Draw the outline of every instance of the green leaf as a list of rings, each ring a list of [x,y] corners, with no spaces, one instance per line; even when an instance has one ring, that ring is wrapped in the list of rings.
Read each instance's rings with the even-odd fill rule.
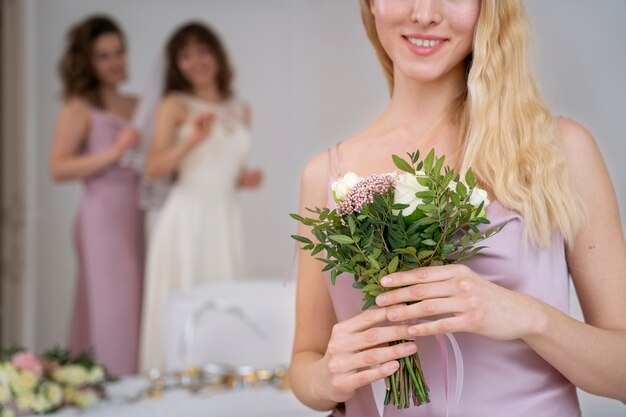
[[[367,297],[364,304],[362,308],[362,310],[366,310],[375,305],[375,301],[376,299],[375,297],[367,296]]]
[[[471,168],[469,168],[465,176],[465,181],[470,188],[474,188],[476,184],[476,181]]]
[[[351,244],[356,242],[351,238],[351,237],[343,235],[332,235],[328,237],[330,238],[329,239],[340,244]]]
[[[434,147],[428,154],[426,158],[424,160],[424,169],[426,173],[430,173],[432,170],[435,156],[435,152]]]
[[[421,176],[420,175],[416,176],[416,181],[421,185],[425,187],[430,187],[432,183],[431,179],[425,176]]]
[[[391,274],[395,272],[396,272],[399,262],[399,257],[397,256],[395,256],[389,263],[387,266],[388,273]]]
[[[375,259],[371,256],[369,256],[368,259],[370,262],[373,268],[378,269],[380,269],[380,265],[376,259]]]
[[[381,286],[379,284],[375,283],[371,283],[366,285],[362,288],[362,291],[368,293],[372,291],[379,290],[381,289]]]
[[[422,260],[433,255],[435,251],[431,250],[422,250],[424,251],[420,251],[417,256],[417,259],[421,261]]]
[[[353,283],[352,287],[357,289],[361,289],[365,287],[365,284],[363,282],[357,281]]]
[[[420,199],[433,198],[437,195],[436,194],[434,191],[429,190],[427,191],[420,191],[415,193],[415,196]]]
[[[331,272],[331,281],[332,285],[334,285],[336,284],[336,280],[338,273],[339,272],[335,269],[334,268]]]
[[[313,242],[309,239],[305,237],[296,235],[291,235],[291,236],[293,239],[302,243],[309,244],[313,244]]]
[[[323,251],[326,246],[322,245],[316,245],[314,250],[313,248],[313,252],[311,252],[311,256],[315,256],[316,255],[322,251]]]
[[[436,246],[437,244],[438,243],[431,239],[425,239],[427,240],[422,240],[422,244],[429,246]]]
[[[445,155],[439,158],[438,158],[436,162],[433,170],[435,174],[439,174],[440,173],[444,163],[445,157]]]
[[[352,216],[348,216],[347,219],[351,234],[354,235],[356,229],[356,225]]]
[[[302,216],[298,214],[292,213],[290,213],[290,216],[294,219],[300,222],[304,222],[305,218]]]
[[[392,157],[393,161],[397,168],[403,171],[413,174],[415,174],[415,170],[414,169],[410,164],[400,157],[399,156],[394,154]]]

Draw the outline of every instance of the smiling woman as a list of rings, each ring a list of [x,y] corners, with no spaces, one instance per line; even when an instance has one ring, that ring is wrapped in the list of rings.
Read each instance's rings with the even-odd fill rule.
[[[521,0],[360,0],[362,16],[369,37],[381,61],[392,97],[384,112],[357,135],[317,156],[302,170],[300,216],[307,216],[307,208],[336,208],[329,189],[330,181],[350,171],[364,177],[394,170],[390,155],[404,155],[418,149],[425,155],[432,147],[463,174],[470,167],[492,202],[485,211],[493,227],[507,225],[500,233],[482,241],[485,256],[453,265],[428,266],[402,272],[387,271],[379,281],[387,290],[376,298],[377,308],[361,312],[362,295],[351,276],[329,276],[314,256],[301,255],[298,277],[296,330],[290,375],[294,392],[307,406],[345,417],[444,416],[455,406],[459,416],[580,416],[576,386],[593,393],[626,401],[623,387],[626,380],[626,304],[626,250],[615,193],[592,134],[572,120],[555,117],[543,101],[530,70],[529,24]],[[432,400],[415,410],[383,406],[396,384],[377,383],[399,370],[400,360],[418,351]],[[445,353],[435,337],[454,332],[462,354],[466,377],[456,374],[457,384],[462,380],[462,395],[451,404]],[[586,324],[568,316],[570,273],[587,317]],[[361,256],[375,263],[382,252],[373,245],[363,245]],[[300,224],[299,236],[317,243],[316,235]],[[580,166],[593,166],[593,174],[581,173]],[[411,238],[431,239],[425,233]]]

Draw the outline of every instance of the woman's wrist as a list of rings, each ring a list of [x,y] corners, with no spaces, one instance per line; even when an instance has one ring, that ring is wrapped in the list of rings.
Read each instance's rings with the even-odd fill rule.
[[[526,341],[546,336],[550,332],[549,328],[550,306],[549,306],[541,301],[529,296],[523,295],[529,299],[529,307],[526,319],[526,325],[527,329],[523,338]]]

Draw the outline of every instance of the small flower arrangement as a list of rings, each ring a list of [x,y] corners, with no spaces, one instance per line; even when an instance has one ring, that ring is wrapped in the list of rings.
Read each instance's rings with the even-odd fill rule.
[[[376,174],[363,179],[354,173],[348,173],[331,185],[337,208],[307,208],[315,217],[304,217],[298,214],[290,214],[294,219],[310,227],[317,243],[306,237],[294,235],[292,237],[303,244],[302,249],[310,251],[312,255],[323,254],[317,259],[325,264],[323,271],[330,271],[331,281],[334,285],[339,274],[346,273],[354,276],[354,287],[363,292],[363,311],[375,305],[376,296],[389,290],[379,283],[383,277],[398,271],[406,271],[422,267],[457,263],[478,255],[485,246],[476,246],[479,242],[500,231],[503,226],[481,231],[477,225],[490,223],[486,216],[485,207],[490,204],[486,191],[478,187],[471,169],[466,172],[463,182],[450,167],[444,167],[444,157],[438,157],[433,150],[421,162],[419,151],[409,154],[409,162],[396,155],[392,156],[394,164],[403,173]],[[400,369],[386,379],[387,391],[384,405],[394,405],[398,408],[409,408],[411,401],[416,406],[429,402],[428,391],[417,352],[416,353],[400,361]]]
[[[13,417],[19,415],[35,413],[39,414],[52,412],[66,406],[74,406],[84,410],[104,397],[104,382],[108,379],[106,370],[94,362],[90,354],[86,353],[72,357],[67,350],[56,348],[39,356],[21,349],[14,348],[0,352],[0,417]]]

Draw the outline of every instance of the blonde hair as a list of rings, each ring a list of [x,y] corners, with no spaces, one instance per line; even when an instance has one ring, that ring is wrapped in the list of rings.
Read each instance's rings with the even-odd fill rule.
[[[571,244],[584,221],[584,210],[578,194],[569,180],[568,170],[562,147],[556,133],[554,117],[544,102],[532,74],[529,57],[530,26],[522,0],[481,0],[481,10],[475,33],[473,51],[468,60],[467,91],[461,110],[461,172],[471,166],[477,179],[493,191],[497,200],[504,206],[522,214],[525,224],[525,239],[544,248],[550,245],[552,232],[557,230],[563,236],[567,244]],[[375,19],[370,9],[369,0],[360,0],[362,18],[368,36],[378,55],[391,92],[393,91],[393,62],[382,47],[376,31]]]

